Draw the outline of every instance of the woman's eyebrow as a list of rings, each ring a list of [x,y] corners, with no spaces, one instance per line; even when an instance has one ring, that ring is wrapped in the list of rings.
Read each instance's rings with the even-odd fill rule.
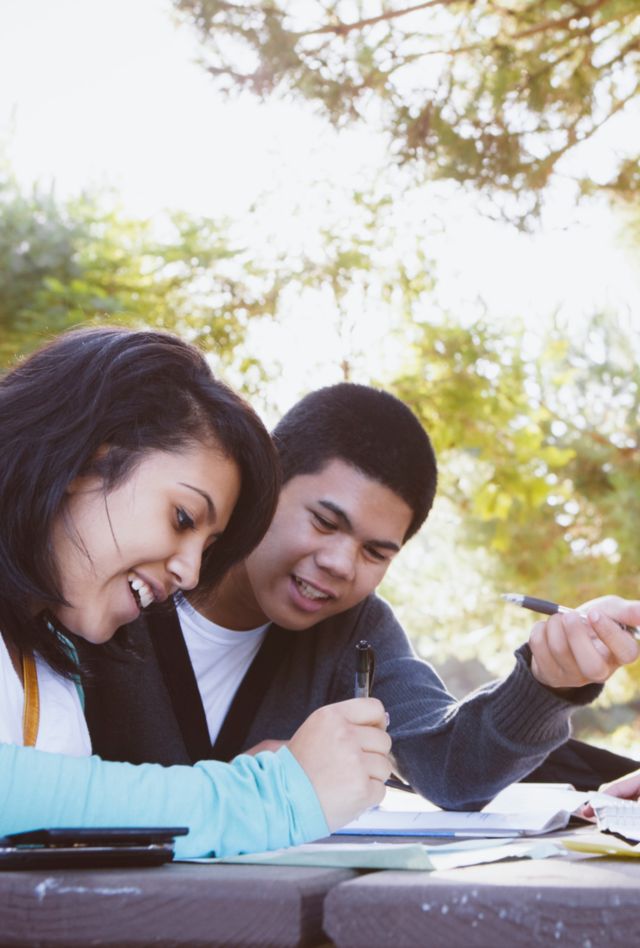
[[[215,522],[217,515],[215,506],[209,494],[205,491],[193,485],[191,485],[185,482],[179,482],[180,484],[195,492],[203,498],[207,504],[208,520],[211,523]]]
[[[319,505],[331,512],[339,519],[344,529],[351,533],[355,532],[352,522],[344,510],[333,502],[328,500],[318,500]],[[393,541],[371,539],[366,541],[371,545],[394,552],[399,552],[401,546]]]

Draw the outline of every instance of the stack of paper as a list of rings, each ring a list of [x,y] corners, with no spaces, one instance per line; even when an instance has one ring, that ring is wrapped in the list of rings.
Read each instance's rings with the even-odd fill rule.
[[[350,835],[371,835],[473,837],[494,838],[539,835],[566,827],[572,814],[589,799],[589,793],[576,791],[568,785],[548,784],[514,784],[503,791],[481,811],[448,811],[442,810],[415,794],[389,788],[382,804],[365,812],[362,816],[343,827],[337,834]]]
[[[511,859],[531,858],[535,859],[566,855],[561,845],[550,841],[476,840],[429,846],[418,843],[404,844],[369,842],[360,844],[330,843],[309,844],[263,853],[242,855],[220,859],[192,859],[179,861],[222,863],[297,866],[315,866],[339,868],[412,870],[423,871],[445,870]]]

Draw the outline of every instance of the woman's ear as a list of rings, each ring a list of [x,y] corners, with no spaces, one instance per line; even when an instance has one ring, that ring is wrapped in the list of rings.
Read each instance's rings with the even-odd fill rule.
[[[95,489],[97,475],[93,473],[79,475],[68,484],[66,490],[66,494],[70,496],[78,493],[85,492],[91,489]],[[110,450],[110,444],[104,443],[95,451],[90,460],[84,467],[90,470],[96,467],[108,454]]]

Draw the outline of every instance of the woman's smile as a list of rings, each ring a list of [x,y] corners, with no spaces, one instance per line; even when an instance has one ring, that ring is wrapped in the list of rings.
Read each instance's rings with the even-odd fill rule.
[[[108,641],[119,627],[133,620],[152,603],[164,601],[178,589],[191,589],[197,584],[203,552],[226,527],[240,490],[240,476],[236,463],[225,456],[215,444],[194,446],[177,452],[149,452],[122,483],[106,494],[97,478],[78,478],[70,487],[65,508],[53,529],[54,552],[64,596],[68,604],[55,609],[56,615],[67,629],[94,643]]]

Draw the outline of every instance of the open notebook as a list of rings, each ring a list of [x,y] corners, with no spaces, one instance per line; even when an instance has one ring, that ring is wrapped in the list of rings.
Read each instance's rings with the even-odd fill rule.
[[[337,834],[352,835],[370,835],[476,837],[490,838],[538,835],[565,828],[571,817],[581,806],[592,798],[606,798],[606,795],[577,791],[569,785],[517,783],[509,786],[480,811],[444,811],[416,794],[389,788],[382,804],[369,810],[340,830]]]

